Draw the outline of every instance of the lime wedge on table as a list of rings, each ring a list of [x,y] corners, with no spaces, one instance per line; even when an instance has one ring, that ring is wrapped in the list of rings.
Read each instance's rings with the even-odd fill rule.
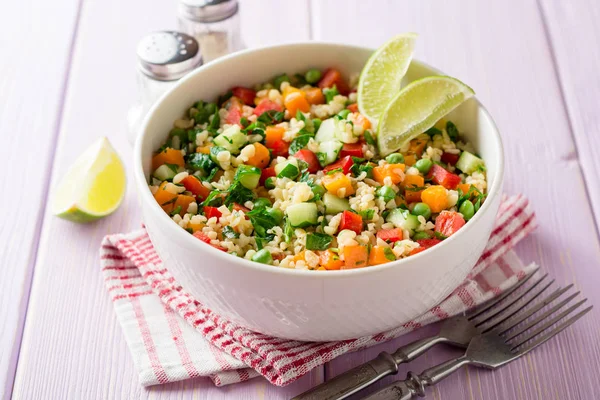
[[[399,91],[401,82],[412,60],[417,34],[413,33],[404,33],[393,38],[377,49],[369,59],[361,72],[357,91],[358,99],[358,105],[360,112],[374,122],[378,120],[383,111],[388,104]]]
[[[125,170],[119,157],[107,139],[103,137],[96,142],[77,158],[75,162],[69,169],[55,190],[52,197],[52,212],[58,216],[76,222],[90,222],[108,215],[116,210],[124,197],[126,186]]]
[[[378,128],[378,140],[379,150],[382,155],[386,155],[399,149],[404,144],[430,128],[439,120],[467,99],[473,96],[474,92],[471,88],[455,78],[444,76],[430,76],[412,82],[402,89],[387,106],[380,118]]]

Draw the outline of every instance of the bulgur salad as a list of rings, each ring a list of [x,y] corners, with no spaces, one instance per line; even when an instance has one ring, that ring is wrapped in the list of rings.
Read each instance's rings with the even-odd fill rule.
[[[272,81],[252,87],[234,87],[214,102],[199,101],[192,105],[185,116],[175,122],[164,145],[153,156],[150,188],[157,202],[173,221],[202,241],[224,252],[256,262],[287,268],[318,270],[352,269],[386,263],[416,254],[439,243],[456,232],[477,213],[485,198],[487,186],[485,164],[470,145],[463,141],[456,125],[443,119],[393,153],[383,156],[378,153],[376,132],[371,121],[358,111],[355,79],[346,80],[338,70],[331,68],[324,71],[312,69],[302,74],[277,76]]]

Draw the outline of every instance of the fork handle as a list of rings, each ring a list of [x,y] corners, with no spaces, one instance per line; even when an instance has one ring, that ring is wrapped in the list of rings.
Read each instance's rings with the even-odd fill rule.
[[[341,374],[293,398],[292,400],[342,400],[388,375],[395,374],[398,372],[398,365],[411,360],[417,357],[437,343],[447,340],[439,336],[438,336],[415,341],[399,348],[391,355],[386,352],[382,352],[374,359]]]

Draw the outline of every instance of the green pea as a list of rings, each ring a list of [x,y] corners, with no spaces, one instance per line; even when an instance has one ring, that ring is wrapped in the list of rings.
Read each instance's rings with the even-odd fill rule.
[[[420,202],[420,203],[415,204],[412,211],[412,214],[418,216],[422,216],[426,219],[430,218],[432,213],[430,207],[425,203]]]
[[[475,209],[473,204],[470,200],[466,200],[460,205],[459,209],[459,213],[461,213],[466,221],[470,220],[474,215],[475,213]]]
[[[386,157],[386,161],[390,164],[395,164],[404,163],[404,157],[402,154],[398,153],[392,153]]]
[[[317,69],[310,69],[305,73],[305,77],[304,77],[307,82],[311,84],[317,83],[321,78],[321,72]]]
[[[273,86],[278,90],[280,90],[280,87],[283,82],[290,82],[290,79],[288,75],[287,74],[283,74],[278,76],[274,79]]]
[[[269,190],[274,189],[275,187],[275,179],[274,177],[270,177],[265,180],[265,182],[264,187]]]
[[[350,110],[346,109],[345,109],[341,111],[337,114],[341,117],[345,119],[350,114]]]
[[[271,202],[268,198],[260,197],[262,198],[257,198],[254,202],[254,208],[270,207],[271,206]]]
[[[272,258],[271,254],[268,250],[264,249],[261,249],[252,256],[252,261],[265,264],[271,264],[272,262]]]
[[[281,224],[281,223],[283,220],[283,213],[281,210],[269,207],[266,210],[267,214],[271,216],[275,221],[277,225]]]
[[[422,232],[417,232],[413,235],[412,239],[415,240],[429,239],[431,237],[425,232],[420,231]]]
[[[314,195],[314,198],[320,198],[324,195],[326,191],[324,187],[320,185],[315,185],[311,188]]]
[[[391,187],[387,186],[381,186],[376,192],[379,197],[381,197],[387,202],[395,198],[396,197],[396,193],[395,192]]]
[[[427,174],[431,168],[433,164],[431,160],[429,159],[421,159],[416,162],[414,166],[423,174]]]

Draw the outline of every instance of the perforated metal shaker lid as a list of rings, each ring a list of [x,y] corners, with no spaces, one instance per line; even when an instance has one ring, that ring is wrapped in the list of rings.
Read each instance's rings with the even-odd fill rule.
[[[180,78],[198,66],[202,64],[202,58],[198,43],[194,38],[184,33],[173,31],[158,31],[150,34],[142,39],[137,46],[138,66],[143,73],[156,80],[175,80]]]
[[[238,10],[238,0],[180,0],[179,11],[185,18],[201,22],[217,22],[228,18],[234,15]]]

